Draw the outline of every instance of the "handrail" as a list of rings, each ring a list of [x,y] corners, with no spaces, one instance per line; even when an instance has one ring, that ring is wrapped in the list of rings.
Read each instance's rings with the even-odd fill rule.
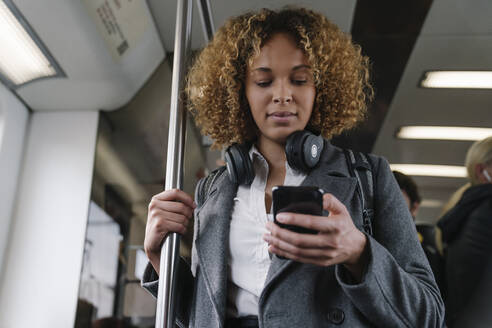
[[[215,28],[213,19],[212,12],[209,0],[196,0],[197,5],[199,14],[201,19],[204,36],[206,43],[211,41],[215,32]]]
[[[190,47],[191,39],[192,7],[192,0],[177,0],[177,7],[174,54],[169,129],[165,186],[165,190],[176,188],[182,189],[183,181],[183,163],[186,127],[186,111],[180,96],[185,75],[186,61]],[[175,316],[174,305],[176,298],[176,275],[179,262],[179,254],[180,238],[177,233],[170,233],[166,239],[161,249],[159,275],[158,298],[157,303],[155,328],[170,328],[174,327]]]

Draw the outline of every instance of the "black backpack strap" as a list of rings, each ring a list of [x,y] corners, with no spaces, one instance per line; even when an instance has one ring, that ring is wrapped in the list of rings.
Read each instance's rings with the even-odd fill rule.
[[[357,178],[357,190],[361,200],[363,211],[363,227],[365,232],[369,235],[373,236],[373,227],[372,223],[374,218],[374,184],[372,171],[372,167],[368,155],[358,152],[354,152],[349,149],[344,149],[344,153],[346,158],[349,171],[351,176]]]
[[[226,170],[226,166],[223,166],[216,169],[213,171],[207,176],[199,180],[196,190],[197,194],[196,197],[197,205],[200,206],[204,203],[208,196],[210,192],[211,188],[219,176]]]

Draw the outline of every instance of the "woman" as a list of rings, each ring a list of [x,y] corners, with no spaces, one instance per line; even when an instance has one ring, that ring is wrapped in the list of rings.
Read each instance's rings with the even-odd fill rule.
[[[467,152],[466,165],[470,184],[454,207],[449,210],[438,223],[442,233],[443,242],[447,244],[445,251],[446,305],[447,314],[446,321],[449,327],[492,327],[492,315],[490,311],[492,304],[492,194],[492,136],[483,140],[475,142]]]
[[[371,155],[375,177],[375,203],[374,236],[362,232],[362,210],[355,179],[350,177],[343,152],[325,140],[321,158],[313,169],[303,172],[293,168],[286,160],[285,145],[289,136],[296,131],[309,130],[328,138],[352,127],[363,118],[372,93],[368,72],[368,60],[344,33],[320,14],[304,9],[285,9],[277,12],[266,10],[229,19],[198,57],[189,74],[187,89],[192,111],[203,134],[211,136],[216,146],[223,147],[236,143],[244,145],[255,170],[251,184],[235,184],[225,172],[217,177],[204,203],[197,207],[190,196],[179,190],[165,191],[155,196],[150,203],[145,248],[151,263],[146,273],[144,286],[155,293],[161,241],[171,232],[185,233],[194,210],[195,222],[192,267],[195,283],[190,319],[191,327],[317,327],[343,324],[348,327],[374,326],[379,327],[440,327],[443,317],[442,302],[430,269],[417,239],[412,220],[386,161]],[[281,222],[318,230],[318,235],[300,234],[283,229],[269,220],[272,199],[271,188],[277,185],[301,185],[321,187],[325,192],[323,206],[329,217],[288,214],[278,217]]]

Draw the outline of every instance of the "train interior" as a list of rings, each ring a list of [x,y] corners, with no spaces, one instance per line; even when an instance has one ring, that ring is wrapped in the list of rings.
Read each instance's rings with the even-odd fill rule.
[[[0,327],[104,327],[153,327],[157,301],[139,286],[147,260],[143,247],[148,204],[152,196],[162,191],[165,184],[174,54],[177,0],[91,0],[69,1],[0,0],[0,231]],[[492,135],[492,19],[492,3],[488,0],[452,0],[384,1],[372,2],[357,0],[308,0],[295,3],[321,12],[347,32],[371,60],[375,99],[369,108],[367,120],[354,129],[331,140],[335,145],[386,157],[393,168],[413,177],[423,199],[415,222],[432,225],[441,217],[444,206],[452,194],[467,182],[464,161],[466,151],[475,140]],[[259,1],[193,1],[190,58],[206,45],[207,38],[231,16],[264,7],[279,8],[293,3],[285,0]],[[222,150],[211,149],[211,140],[201,135],[191,115],[187,115],[183,189],[192,195],[198,180],[223,163]],[[488,86],[462,84],[438,86],[429,83],[432,73],[461,71],[488,72]],[[460,130],[449,137],[404,133],[415,127],[432,128],[447,127],[472,128],[456,138]],[[189,259],[192,235],[186,235],[181,239],[180,255]]]

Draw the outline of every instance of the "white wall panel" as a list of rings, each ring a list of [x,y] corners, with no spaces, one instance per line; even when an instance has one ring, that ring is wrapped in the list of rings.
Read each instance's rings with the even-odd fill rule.
[[[29,114],[26,108],[4,85],[0,84],[0,201],[0,279],[3,272],[4,255],[8,240],[8,235],[20,168],[25,132]]]
[[[10,238],[5,260],[5,272],[0,283],[0,327],[73,327],[74,323],[90,195],[98,120],[98,112],[52,112],[32,114],[28,130],[27,140],[17,199],[14,209]]]

